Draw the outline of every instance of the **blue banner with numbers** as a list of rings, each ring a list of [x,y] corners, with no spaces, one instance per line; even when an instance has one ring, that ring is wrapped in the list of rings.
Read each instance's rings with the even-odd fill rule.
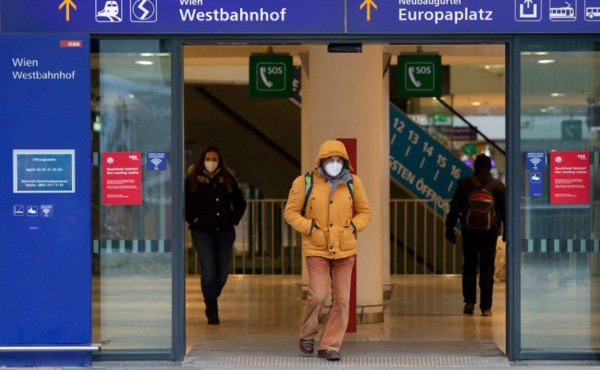
[[[444,216],[449,210],[449,201],[452,197],[459,179],[471,175],[472,170],[436,141],[430,135],[394,106],[390,104],[390,175],[418,198],[430,200],[436,211],[440,216]]]
[[[71,35],[0,35],[0,116],[3,132],[0,136],[0,297],[0,346],[82,346],[91,344],[91,222],[90,71],[89,36]],[[0,353],[0,367],[90,366],[90,352],[72,352]]]

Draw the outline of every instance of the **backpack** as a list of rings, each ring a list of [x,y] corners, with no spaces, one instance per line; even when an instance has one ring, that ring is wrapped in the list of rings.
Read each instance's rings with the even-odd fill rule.
[[[301,214],[304,217],[305,213],[309,197],[312,190],[313,182],[313,173],[314,172],[310,171],[305,173],[304,177],[305,187],[305,196]],[[346,183],[352,199],[354,198],[354,187],[353,180],[351,177]]]
[[[469,194],[467,200],[463,214],[464,219],[463,226],[469,230],[478,231],[487,231],[492,229],[494,225],[495,213],[495,203],[493,195],[488,187],[493,183],[493,180],[486,184],[486,186],[482,186],[478,180],[474,176],[470,176],[469,179],[473,186],[473,188]]]

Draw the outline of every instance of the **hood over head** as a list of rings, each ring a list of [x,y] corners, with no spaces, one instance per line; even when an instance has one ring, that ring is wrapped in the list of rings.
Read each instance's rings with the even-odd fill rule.
[[[327,140],[321,144],[315,162],[315,167],[319,167],[323,159],[333,156],[338,156],[344,158],[344,167],[350,170],[353,170],[350,164],[349,158],[344,144],[340,141],[336,140]]]
[[[487,156],[484,154],[479,154],[476,158],[474,162],[474,168],[475,172],[483,172],[490,171],[492,166],[491,162],[491,158]]]

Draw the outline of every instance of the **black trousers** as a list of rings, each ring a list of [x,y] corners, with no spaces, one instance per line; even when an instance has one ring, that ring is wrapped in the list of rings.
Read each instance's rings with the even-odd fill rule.
[[[463,229],[462,233],[463,249],[463,264],[462,287],[465,304],[466,303],[476,304],[477,271],[479,266],[480,309],[484,310],[491,309],[492,305],[492,300],[494,280],[494,266],[496,251],[496,245],[498,234],[496,230],[488,232],[475,232]]]

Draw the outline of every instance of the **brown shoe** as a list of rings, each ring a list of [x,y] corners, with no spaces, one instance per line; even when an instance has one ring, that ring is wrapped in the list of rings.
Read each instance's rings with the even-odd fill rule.
[[[312,354],[314,351],[314,339],[310,339],[306,340],[301,338],[299,342],[299,347],[301,351],[302,352],[306,354]]]
[[[341,357],[340,353],[334,350],[328,349],[324,349],[326,350],[318,350],[318,357],[323,358],[329,361],[339,361]]]
[[[492,316],[492,314],[491,310],[487,309],[486,310],[482,310],[482,316]]]

